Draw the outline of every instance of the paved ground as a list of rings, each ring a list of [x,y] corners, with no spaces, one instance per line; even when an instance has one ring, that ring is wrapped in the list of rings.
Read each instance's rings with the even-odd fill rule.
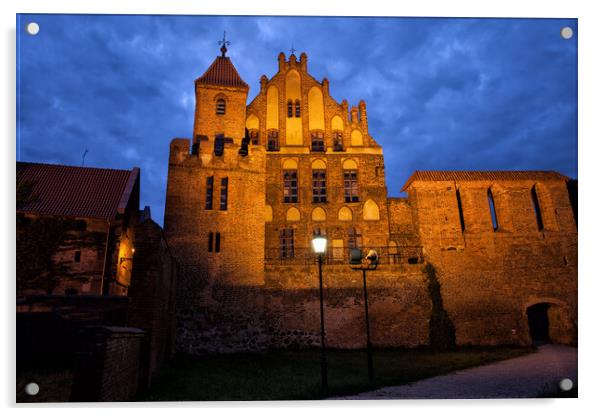
[[[540,347],[537,352],[524,356],[428,379],[407,385],[387,387],[353,396],[339,397],[335,399],[368,400],[397,399],[441,399],[456,398],[460,399],[479,398],[517,398],[536,397],[544,393],[555,391],[561,380],[567,378],[571,379],[576,387],[577,381],[577,348],[554,345],[545,345]]]

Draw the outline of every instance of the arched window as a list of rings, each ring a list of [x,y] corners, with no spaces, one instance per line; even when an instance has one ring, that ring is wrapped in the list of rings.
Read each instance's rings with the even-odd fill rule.
[[[295,117],[298,118],[300,117],[301,111],[300,106],[300,102],[301,101],[297,100],[295,102]]]
[[[465,229],[465,224],[464,220],[462,204],[461,199],[460,190],[456,188],[456,196],[458,208],[461,230],[464,231]]]
[[[498,230],[498,222],[495,205],[495,203],[491,190],[492,189],[488,189],[487,194],[489,207],[491,218],[493,228],[494,232]]]
[[[287,105],[287,117],[291,118],[292,116],[293,118],[293,105],[292,100],[288,100]]]
[[[224,115],[226,112],[226,101],[223,99],[221,98],[216,101],[216,114],[219,115]]]
[[[537,224],[538,230],[542,231],[544,227],[543,222],[540,205],[539,202],[537,193],[536,188],[534,185],[531,190],[531,197]]]
[[[312,210],[311,217],[312,221],[320,222],[325,221],[326,221],[326,212],[322,207],[317,207]]]
[[[352,221],[353,217],[352,211],[347,207],[343,206],[345,207],[340,208],[339,212],[338,213],[338,217],[339,221]]]
[[[368,221],[372,221],[379,220],[380,218],[380,213],[379,208],[375,201],[371,200],[373,199],[368,199],[364,204],[362,211],[363,219]]]

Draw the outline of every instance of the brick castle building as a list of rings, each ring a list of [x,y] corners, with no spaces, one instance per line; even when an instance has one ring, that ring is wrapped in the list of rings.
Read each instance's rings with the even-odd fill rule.
[[[382,148],[370,134],[366,102],[350,106],[345,99],[340,103],[330,96],[328,79],[317,81],[308,71],[307,55],[278,55],[278,71],[273,77],[261,76],[259,94],[247,105],[249,87],[239,75],[222,46],[222,53],[195,83],[196,103],[192,140],[177,138],[171,141],[164,226],[166,238],[179,264],[177,314],[177,346],[181,352],[231,351],[319,345],[318,276],[310,241],[315,233],[327,236],[328,250],[324,266],[326,341],[328,347],[356,348],[365,346],[361,274],[348,266],[349,248],[376,249],[380,256],[379,268],[368,275],[371,327],[374,346],[386,347],[428,345],[435,304],[449,316],[458,345],[528,344],[537,339],[576,344],[577,310],[577,227],[567,188],[568,177],[548,171],[416,171],[403,186],[408,198],[389,198],[386,186]],[[430,293],[425,276],[426,263],[433,264],[440,287],[440,302]]]

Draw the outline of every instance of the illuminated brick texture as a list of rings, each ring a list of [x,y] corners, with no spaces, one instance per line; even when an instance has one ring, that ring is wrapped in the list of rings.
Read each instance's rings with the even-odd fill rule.
[[[165,215],[165,235],[179,264],[177,306],[177,349],[183,352],[258,350],[268,348],[319,346],[319,313],[317,268],[310,241],[316,232],[328,237],[328,250],[324,265],[326,338],[328,347],[357,348],[365,346],[361,273],[347,266],[348,248],[377,249],[382,260],[377,270],[369,272],[368,283],[373,344],[384,347],[429,345],[429,329],[433,300],[427,289],[424,268],[427,261],[436,267],[443,305],[453,324],[458,344],[531,344],[527,308],[538,303],[548,304],[549,335],[552,342],[576,343],[577,231],[567,190],[567,178],[554,172],[416,172],[405,185],[406,198],[388,198],[382,149],[369,132],[366,102],[349,107],[346,99],[339,103],[329,95],[329,80],[318,81],[309,74],[306,54],[286,56],[280,53],[276,75],[260,77],[260,93],[246,106],[248,87],[239,76],[229,58],[220,56],[196,83],[196,107],[193,140],[177,138],[171,141]],[[228,178],[225,204],[223,179]]]

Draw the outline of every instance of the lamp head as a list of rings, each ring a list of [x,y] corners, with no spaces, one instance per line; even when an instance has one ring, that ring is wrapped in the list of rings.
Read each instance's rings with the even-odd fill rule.
[[[360,249],[354,248],[350,250],[350,258],[349,263],[352,265],[361,265],[362,263],[362,253]]]
[[[326,251],[327,241],[326,237],[319,235],[317,235],[313,237],[312,242],[313,249],[316,254],[324,254]]]
[[[378,255],[376,251],[376,250],[371,249],[368,253],[366,257],[365,257],[370,263],[372,265],[378,264]]]

